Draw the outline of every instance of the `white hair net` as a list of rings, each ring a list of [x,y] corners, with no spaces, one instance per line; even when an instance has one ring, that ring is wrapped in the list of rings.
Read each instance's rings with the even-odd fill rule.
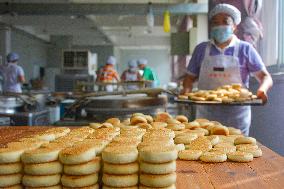
[[[229,15],[233,18],[234,22],[236,25],[240,24],[241,20],[241,14],[239,10],[235,7],[231,5],[227,4],[220,4],[216,5],[210,12],[209,15],[209,19],[211,20],[213,16],[214,16],[220,13],[225,13]]]
[[[116,58],[113,56],[109,56],[106,63],[108,64],[115,65],[116,63]]]
[[[135,60],[130,60],[128,63],[129,68],[130,67],[134,67],[133,68],[137,67],[137,61]]]
[[[138,65],[147,65],[148,64],[148,60],[146,59],[139,59],[138,61]]]

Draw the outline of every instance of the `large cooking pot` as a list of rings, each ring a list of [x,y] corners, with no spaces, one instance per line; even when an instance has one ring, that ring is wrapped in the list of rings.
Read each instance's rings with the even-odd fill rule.
[[[104,121],[108,118],[112,117],[116,117],[122,119],[132,116],[130,115],[137,112],[153,115],[160,111],[165,111],[167,103],[167,97],[164,95],[160,95],[156,97],[150,97],[144,94],[132,94],[127,96],[119,95],[113,95],[98,97],[90,97],[86,99],[89,103],[83,107],[87,114],[87,119],[100,122]]]
[[[1,96],[0,97],[0,112],[3,113],[14,113],[18,111],[19,109],[23,107],[24,103],[25,102],[21,99],[17,97]]]

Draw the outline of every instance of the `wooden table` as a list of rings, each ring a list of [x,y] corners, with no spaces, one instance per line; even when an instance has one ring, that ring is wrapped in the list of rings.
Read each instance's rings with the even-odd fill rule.
[[[263,156],[255,159],[249,163],[237,163],[229,162],[212,164],[193,161],[177,161],[177,189],[284,189],[284,158],[261,144],[259,145],[263,151]],[[38,131],[47,129],[49,127],[0,127],[0,144],[3,145],[20,137],[26,136]]]

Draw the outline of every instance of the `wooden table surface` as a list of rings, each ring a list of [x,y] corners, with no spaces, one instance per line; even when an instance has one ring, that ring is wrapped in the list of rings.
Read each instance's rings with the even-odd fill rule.
[[[259,158],[255,158],[251,163],[236,163],[230,162],[210,164],[197,161],[185,161],[177,160],[177,181],[176,185],[177,189],[284,189],[284,158],[263,145],[259,144],[259,145],[263,151],[263,156]],[[0,127],[0,145],[4,145],[5,143],[13,141],[20,137],[26,136],[38,131],[47,129],[49,127]]]

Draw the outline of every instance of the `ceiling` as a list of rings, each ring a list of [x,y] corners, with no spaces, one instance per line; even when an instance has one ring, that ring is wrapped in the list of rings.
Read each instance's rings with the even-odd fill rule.
[[[183,0],[152,0],[155,19],[155,25],[151,33],[147,32],[146,15],[148,1],[144,0],[54,0],[9,0],[8,4],[0,3],[0,22],[7,24],[30,33],[44,40],[49,41],[51,35],[69,35],[73,36],[73,45],[104,45],[127,46],[170,46],[170,34],[163,31],[163,14],[164,10],[168,9],[172,12],[171,17],[171,21],[172,31],[175,31],[180,20],[186,11],[192,11],[191,14],[202,13],[206,13],[207,4],[199,4],[202,9],[198,10],[194,7],[190,6],[192,4],[180,4],[190,2]]]

